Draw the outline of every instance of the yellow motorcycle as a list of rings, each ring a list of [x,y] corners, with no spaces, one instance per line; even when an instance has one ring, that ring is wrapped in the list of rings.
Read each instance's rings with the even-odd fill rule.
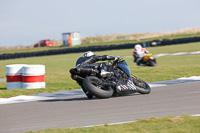
[[[145,54],[147,55],[143,57],[142,62],[144,65],[149,66],[156,66],[157,65],[156,60],[152,55],[150,52],[149,54]]]

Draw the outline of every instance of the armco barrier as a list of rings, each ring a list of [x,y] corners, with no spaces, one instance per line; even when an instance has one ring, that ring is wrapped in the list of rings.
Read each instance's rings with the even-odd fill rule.
[[[86,47],[72,48],[65,48],[61,49],[49,50],[34,52],[15,53],[13,54],[7,53],[9,54],[0,54],[0,60],[5,60],[9,59],[22,58],[32,57],[43,56],[54,55],[61,54],[76,53],[90,51],[103,51],[108,50],[123,49],[127,49],[132,48],[132,50],[137,43],[128,43],[127,44],[113,45],[108,45],[90,46]],[[181,38],[169,40],[170,39],[163,39],[162,41],[158,40],[156,40],[145,42],[147,47],[163,46],[166,45],[179,44],[193,42],[198,42],[200,41],[200,37],[191,37],[189,38]],[[140,44],[142,44],[141,42]]]
[[[30,89],[45,88],[45,66],[43,65],[35,65],[17,64],[14,64],[10,65],[6,65],[6,73],[7,89]]]

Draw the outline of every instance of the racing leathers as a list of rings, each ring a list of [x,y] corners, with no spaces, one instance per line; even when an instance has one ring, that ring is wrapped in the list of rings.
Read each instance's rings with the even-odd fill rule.
[[[119,56],[115,56],[103,55],[104,56],[92,55],[94,56],[86,57],[81,57],[77,60],[76,65],[76,67],[94,67],[95,69],[96,65],[97,64],[93,64],[96,63],[98,61],[113,60],[115,60],[119,58]]]
[[[146,56],[147,53],[148,55],[149,51],[148,51],[144,48],[143,48],[139,50],[135,50],[133,53],[134,61],[135,63],[136,61],[137,65],[143,65],[142,62],[143,57]]]
[[[113,56],[105,55],[101,56],[95,55],[93,55],[89,57],[81,57],[77,60],[76,65],[76,67],[77,69],[82,67],[83,68],[97,68],[95,69],[96,71],[99,66],[96,62],[99,61],[111,60],[115,60],[119,59],[119,56]],[[92,95],[88,92],[87,91],[82,85],[82,84],[79,83],[79,84],[82,88],[88,98],[90,99],[94,96]]]

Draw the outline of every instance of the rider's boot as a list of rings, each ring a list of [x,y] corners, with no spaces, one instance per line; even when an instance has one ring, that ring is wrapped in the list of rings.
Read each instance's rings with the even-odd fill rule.
[[[88,99],[92,99],[93,98],[93,94],[92,96],[89,92],[87,92],[85,93],[88,98]]]

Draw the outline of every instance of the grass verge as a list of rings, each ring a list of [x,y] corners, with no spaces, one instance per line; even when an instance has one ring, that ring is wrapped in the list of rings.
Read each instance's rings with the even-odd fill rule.
[[[147,133],[199,133],[200,131],[200,117],[186,115],[182,115],[184,116],[178,117],[170,116],[162,118],[159,118],[153,117],[147,120],[140,120],[136,122],[129,123],[117,125],[110,125],[98,126],[86,128],[82,127],[83,128],[75,128],[57,129],[49,129],[38,131],[34,131],[36,132],[30,131],[26,133],[90,133],[88,132],[95,133],[121,133]]]
[[[78,84],[70,78],[69,69],[74,67],[76,61],[83,53],[74,53],[72,54],[65,54],[61,55],[47,56],[28,58],[15,59],[7,60],[0,60],[0,78],[6,78],[5,69],[5,65],[14,64],[41,64],[45,65],[46,69],[45,79],[46,85],[46,89],[20,89],[6,90],[6,82],[0,82],[0,98],[10,97],[20,95],[29,95],[46,92],[52,92],[64,90],[69,90],[81,88]],[[169,56],[157,58],[158,66],[156,67],[140,67],[136,65],[133,61],[132,57],[131,57],[133,49],[125,49],[121,50],[113,50],[107,51],[95,52],[95,54],[100,55],[108,54],[109,55],[120,56],[126,60],[130,69],[132,74],[142,79],[147,82],[163,81],[167,80],[174,79],[186,76],[186,77],[193,76],[200,76],[200,55]],[[188,52],[195,51],[200,51],[200,43],[190,43],[186,44],[174,45],[167,46],[151,47],[147,49],[153,54],[164,53]]]

